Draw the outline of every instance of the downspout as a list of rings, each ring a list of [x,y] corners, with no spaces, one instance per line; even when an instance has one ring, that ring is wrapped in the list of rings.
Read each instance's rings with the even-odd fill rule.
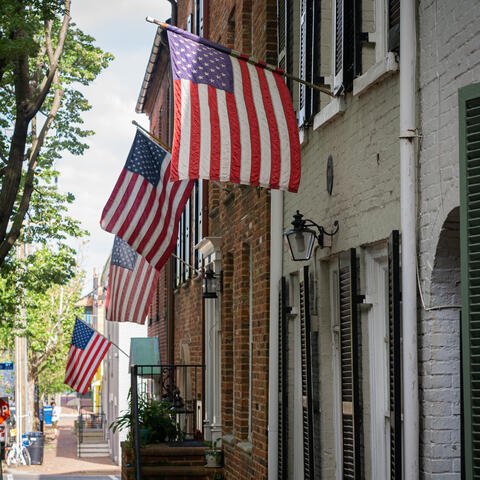
[[[417,302],[416,263],[417,259],[416,244],[416,138],[417,134],[415,118],[416,94],[416,23],[415,0],[400,0],[400,160],[402,256],[402,317],[403,339],[403,378],[404,478],[414,480],[419,478],[419,414],[417,340]]]
[[[269,374],[268,445],[268,480],[276,480],[278,477],[278,393],[279,353],[278,349],[279,319],[279,287],[282,275],[283,259],[283,193],[279,190],[271,190],[270,224],[270,236],[271,240],[270,249],[270,321],[269,344]]]

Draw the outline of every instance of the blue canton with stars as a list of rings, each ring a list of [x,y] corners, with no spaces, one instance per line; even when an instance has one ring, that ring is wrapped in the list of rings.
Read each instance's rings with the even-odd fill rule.
[[[88,326],[77,318],[75,322],[72,338],[72,345],[79,349],[84,350],[93,335],[96,332]]]
[[[161,165],[167,153],[164,149],[137,130],[137,132],[125,165],[125,169],[142,176],[156,188],[160,178]]]
[[[168,34],[172,65],[173,78],[190,80],[195,83],[207,84],[215,88],[227,91],[233,93],[233,71],[231,61],[228,54],[211,47],[202,39],[190,34],[188,36],[174,32],[169,29]]]
[[[113,249],[112,253],[111,264],[114,265],[131,270],[134,269],[138,254],[131,248],[129,244],[119,237],[115,236]]]

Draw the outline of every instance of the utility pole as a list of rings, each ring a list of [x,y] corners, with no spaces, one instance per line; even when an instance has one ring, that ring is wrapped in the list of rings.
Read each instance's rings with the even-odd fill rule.
[[[16,440],[19,445],[22,441],[22,434],[27,431],[29,427],[28,416],[28,356],[26,332],[27,322],[26,307],[21,305],[20,310],[22,328],[17,333],[15,339],[15,405],[16,427]],[[26,259],[26,244],[20,244],[17,250],[17,255],[20,260]],[[25,295],[25,291],[23,291],[23,298]]]

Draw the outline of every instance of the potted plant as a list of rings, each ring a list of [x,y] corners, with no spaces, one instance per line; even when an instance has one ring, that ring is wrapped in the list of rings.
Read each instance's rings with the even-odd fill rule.
[[[138,396],[138,403],[139,435],[141,445],[152,444],[157,444],[169,440],[175,440],[180,434],[176,424],[174,414],[172,414],[171,406],[170,402],[159,400],[152,398],[148,399],[144,396]],[[131,412],[131,397],[129,393],[129,400],[130,408],[124,411],[110,426],[114,432],[128,429],[127,442],[131,443],[132,424],[133,420]]]
[[[203,442],[209,447],[205,452],[206,463],[205,467],[213,468],[217,468],[222,466],[223,460],[223,450],[216,445],[221,441],[221,437],[219,437],[212,442],[208,441]]]

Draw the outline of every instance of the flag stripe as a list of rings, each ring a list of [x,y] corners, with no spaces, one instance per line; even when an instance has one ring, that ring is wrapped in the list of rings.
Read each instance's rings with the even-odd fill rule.
[[[279,133],[281,162],[280,168],[279,187],[283,189],[288,189],[290,174],[290,164],[289,160],[290,154],[289,130],[287,125],[279,92],[276,86],[274,75],[270,71],[265,71],[265,76],[269,89],[277,123]]]
[[[200,125],[200,113],[199,96],[198,85],[194,83],[190,83],[191,107],[191,116],[190,121],[194,128],[190,128],[190,151],[189,174],[188,173],[189,178],[198,178],[199,169],[201,132],[201,128],[197,127]]]
[[[211,153],[211,133],[212,129],[210,123],[209,90],[209,86],[202,84],[198,84],[199,100],[199,120],[198,118],[201,133],[200,138],[201,143],[200,148],[199,177],[208,177],[209,173]]]
[[[172,156],[171,163],[172,165],[170,173],[170,180],[173,182],[179,180],[179,173],[178,169],[180,148],[182,131],[182,101],[181,80],[173,80],[174,100],[174,126],[172,150]]]
[[[239,121],[241,148],[240,179],[240,183],[246,184],[250,182],[251,164],[251,157],[252,153],[251,149],[250,130],[248,119],[248,115],[243,94],[243,84],[241,68],[238,61],[232,58],[232,63],[234,79],[234,83],[239,86],[234,92]]]
[[[288,185],[288,190],[292,192],[297,192],[299,186],[301,173],[300,156],[300,148],[298,132],[296,121],[290,99],[290,95],[285,83],[281,77],[277,75],[273,75],[275,80],[281,100],[288,129],[290,148],[290,162],[291,168],[290,173],[290,177]]]
[[[82,356],[82,364],[78,370],[74,373],[72,380],[72,385],[74,389],[77,389],[83,378],[85,374],[91,366],[92,360],[95,360],[95,353],[97,349],[97,345],[101,339],[100,335],[93,335],[91,339],[87,345]]]
[[[134,220],[136,214],[140,216],[142,211],[143,211],[144,205],[142,205],[146,199],[147,195],[146,194],[148,182],[141,177],[137,175],[137,180],[128,202],[124,211],[126,214],[120,228],[116,234],[122,238],[128,237],[127,231],[129,227],[131,227]]]
[[[279,169],[280,165],[274,160],[277,158],[281,158],[280,141],[278,131],[278,121],[276,118],[271,98],[268,84],[265,75],[265,69],[256,66],[257,73],[262,94],[264,109],[268,123],[268,127],[270,134],[270,175],[265,180],[264,186],[269,186],[274,189],[278,189],[279,185],[280,170]],[[267,159],[261,163],[268,164]]]
[[[234,93],[226,92],[226,101],[229,119],[231,144],[231,155],[229,176],[228,180],[234,183],[240,183],[241,156],[241,150],[240,131],[238,115]]]
[[[212,86],[207,86],[208,90],[208,98],[210,118],[211,134],[211,145],[210,168],[210,176],[201,177],[206,179],[219,180],[220,176],[220,161],[221,151],[219,137],[220,139],[220,123],[217,106],[217,98],[216,91]]]
[[[181,130],[182,134],[181,137],[181,141],[179,149],[179,171],[178,173],[180,178],[188,178],[190,154],[192,145],[191,142],[191,130],[192,126],[191,121],[191,86],[189,81],[181,80],[180,89],[181,87],[181,107],[182,111]]]
[[[270,157],[271,159],[271,151],[270,146],[271,136],[268,127],[268,123],[265,110],[263,103],[262,93],[260,88],[260,84],[256,67],[250,64],[247,64],[252,85],[252,94],[258,121],[259,129],[262,133],[260,137],[260,148],[261,154],[260,171],[258,183],[262,186],[268,186],[269,182],[271,166]]]
[[[260,143],[259,126],[256,112],[252,92],[252,86],[250,80],[250,75],[246,62],[238,62],[240,66],[243,80],[243,91],[250,129],[251,151],[252,153],[251,158],[250,181],[250,185],[257,186],[259,183],[259,178],[261,159],[261,150]]]
[[[125,170],[122,170],[121,174],[113,190],[117,190],[117,193],[115,197],[111,196],[103,212],[102,216],[101,225],[105,230],[110,231],[115,227],[121,212],[122,207],[125,205],[136,182],[136,178],[133,177],[133,173]]]
[[[91,359],[88,370],[85,373],[84,377],[80,381],[79,386],[79,390],[83,395],[87,391],[92,379],[96,372],[100,363],[103,359],[107,351],[109,346],[104,338],[101,340],[94,358]]]
[[[231,156],[231,146],[230,125],[226,101],[226,91],[216,89],[217,101],[217,106],[219,115],[220,135],[220,173],[219,177],[220,181],[228,181],[229,177]]]

